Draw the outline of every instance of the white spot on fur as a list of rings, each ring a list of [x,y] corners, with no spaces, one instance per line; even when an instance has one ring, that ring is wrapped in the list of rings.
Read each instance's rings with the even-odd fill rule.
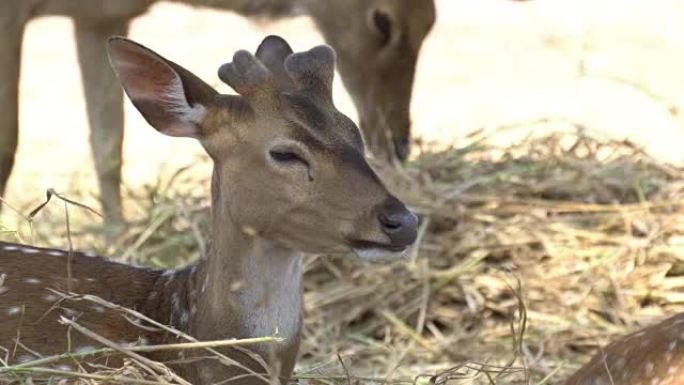
[[[179,310],[179,302],[180,302],[178,293],[174,292],[172,295],[171,300],[174,310],[177,311]]]
[[[168,278],[167,279],[165,283],[165,286],[168,286],[174,280],[175,276],[175,270],[170,269],[165,271],[163,271],[165,272],[161,275]]]
[[[58,298],[55,294],[49,293],[44,296],[43,299],[48,302],[54,302],[59,299]]]
[[[67,317],[74,317],[78,314],[76,310],[69,308],[63,308],[64,312]]]
[[[668,345],[668,351],[672,352],[673,351],[677,348],[678,344],[678,340],[672,340]]]
[[[9,292],[9,288],[5,286],[0,286],[0,294],[3,294],[7,292],[8,290]]]
[[[18,364],[19,363],[21,364],[26,363],[31,361],[34,359],[33,356],[24,354],[23,355],[19,355],[16,360]]]
[[[99,305],[95,305],[91,308],[98,313],[103,313],[105,312],[105,308],[102,306]]]
[[[655,366],[653,362],[648,362],[645,366],[645,372],[647,376],[649,376],[653,373]]]
[[[25,278],[23,281],[28,284],[40,284],[41,282],[41,280],[36,278]]]
[[[83,253],[84,256],[89,257],[97,257],[97,254],[91,251],[87,251]]]
[[[664,356],[665,358],[665,362],[669,364],[673,357],[673,354],[670,352],[666,352]]]
[[[94,278],[86,278],[87,283],[88,282],[92,282],[91,283],[96,281],[96,279]]]
[[[19,249],[19,247],[15,245],[4,245],[3,248],[6,251],[15,251]]]
[[[91,352],[97,349],[93,346],[87,345],[86,345],[78,347],[75,351],[75,353],[81,354]]]
[[[48,251],[47,254],[53,256],[64,256],[67,254],[63,251],[57,250],[50,250],[52,251]]]
[[[8,307],[7,314],[10,315],[10,316],[19,314],[21,311],[21,307],[19,306],[14,306],[9,308]]]
[[[28,254],[32,254],[39,253],[40,251],[40,250],[33,248],[28,247],[24,247],[20,250],[24,253]]]

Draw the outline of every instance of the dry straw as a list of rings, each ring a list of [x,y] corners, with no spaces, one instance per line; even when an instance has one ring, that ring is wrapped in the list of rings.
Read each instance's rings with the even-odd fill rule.
[[[579,134],[555,134],[500,149],[477,140],[467,146],[424,155],[400,169],[378,167],[382,175],[422,217],[419,248],[410,253],[408,261],[387,265],[367,265],[351,258],[307,258],[305,278],[306,320],[296,381],[313,384],[557,384],[609,339],[684,309],[684,170],[656,161],[628,142],[601,141]],[[138,263],[163,267],[186,263],[201,254],[207,227],[207,180],[197,177],[190,167],[145,188],[129,192],[129,216],[137,219],[107,248],[89,214],[71,209],[71,240],[78,249],[100,242],[102,251]],[[84,366],[73,380],[85,384],[103,384],[103,376],[126,376],[133,383],[181,383],[131,355],[125,369],[86,373]],[[65,247],[64,217],[62,205],[49,205],[32,220],[37,243]],[[47,373],[39,368],[14,371],[12,380],[27,382],[64,373]]]

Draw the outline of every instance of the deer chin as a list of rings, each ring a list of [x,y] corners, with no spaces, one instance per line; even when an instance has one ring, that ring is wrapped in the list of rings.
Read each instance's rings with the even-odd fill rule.
[[[375,263],[387,263],[395,261],[401,259],[405,259],[407,247],[400,251],[393,251],[388,249],[382,248],[371,248],[353,249],[354,252],[360,259]]]
[[[364,260],[375,263],[387,263],[401,259],[405,259],[406,253],[410,246],[398,246],[366,241],[353,242],[352,250],[355,255],[361,259]]]

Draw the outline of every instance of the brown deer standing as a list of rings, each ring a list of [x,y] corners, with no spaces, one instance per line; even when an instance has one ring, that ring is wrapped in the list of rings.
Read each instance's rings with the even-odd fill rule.
[[[108,339],[117,342],[157,344],[176,341],[173,335],[141,328],[112,310],[73,299],[60,300],[51,289],[94,295],[141,312],[162,323],[171,325],[201,340],[252,337],[279,334],[285,342],[275,345],[256,345],[255,351],[286,380],[292,372],[299,344],[301,317],[301,252],[335,254],[352,252],[368,260],[399,257],[416,239],[417,218],[386,189],[365,160],[361,134],[352,121],[335,109],[331,98],[335,58],[333,49],[323,45],[296,55],[282,38],[271,36],[264,40],[254,56],[246,51],[237,51],[232,62],[221,67],[218,76],[240,95],[221,95],[186,69],[125,38],[112,38],[108,44],[110,61],[130,99],[150,125],[166,135],[197,138],[213,161],[211,234],[205,257],[185,269],[163,271],[135,267],[76,252],[70,258],[65,251],[0,243],[0,345],[9,351],[10,364],[28,361],[42,355],[91,349],[98,344],[58,323],[59,316],[70,317]],[[213,384],[246,374],[243,369],[214,360],[201,360],[200,353],[187,352],[188,363],[174,366],[180,375],[194,384]],[[224,353],[258,374],[264,371],[255,361],[240,351],[227,349]],[[166,362],[179,358],[174,354],[157,353],[150,357]],[[240,384],[264,384],[260,377],[240,377]]]
[[[434,0],[181,0],[185,3],[233,11],[246,16],[283,17],[303,13],[310,15],[327,41],[338,53],[339,72],[356,105],[367,143],[376,154],[392,153],[402,160],[409,154],[410,124],[409,109],[416,61],[422,42],[435,21]],[[146,11],[155,0],[2,0],[0,4],[0,46],[3,50],[0,60],[0,195],[4,193],[14,160],[18,135],[18,88],[22,37],[25,24],[33,17],[44,15],[65,15],[73,18],[91,132],[91,142],[105,218],[112,222],[121,221],[121,153],[123,134],[122,94],[107,63],[104,42],[109,35],[125,35],[130,20]]]
[[[610,344],[594,356],[592,360],[575,373],[566,381],[564,385],[684,385],[684,313],[674,316],[662,322],[626,336]]]

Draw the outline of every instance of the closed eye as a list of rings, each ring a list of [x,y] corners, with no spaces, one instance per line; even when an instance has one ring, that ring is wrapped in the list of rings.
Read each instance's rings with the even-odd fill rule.
[[[269,154],[273,160],[279,163],[285,164],[296,163],[300,163],[308,167],[310,163],[297,153],[289,150],[277,150],[273,149],[275,150],[270,150]]]
[[[293,152],[281,151],[271,150],[270,153],[271,158],[276,161],[281,162],[304,161],[297,154]]]
[[[273,163],[283,169],[305,169],[309,182],[314,181],[314,172],[309,161],[307,159],[302,153],[303,150],[299,149],[298,146],[290,146],[286,145],[284,146],[277,146],[269,150],[269,155]]]

